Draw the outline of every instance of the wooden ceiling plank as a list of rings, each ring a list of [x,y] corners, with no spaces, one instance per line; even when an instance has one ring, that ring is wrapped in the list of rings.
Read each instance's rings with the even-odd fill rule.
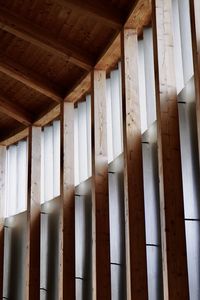
[[[32,118],[30,114],[24,110],[14,103],[6,99],[4,96],[0,95],[0,111],[10,117],[27,126],[30,126],[32,122]]]
[[[87,2],[89,1],[75,0],[58,0],[57,2],[60,4],[64,7],[73,9],[73,11],[79,11],[83,12],[83,13],[93,17],[97,20],[110,27],[114,29],[119,29],[122,27],[124,18],[125,16],[125,11],[124,13],[113,5],[109,5],[108,3],[105,4],[100,1],[94,1],[91,3]]]
[[[48,82],[44,82],[43,78],[39,76],[31,71],[18,64],[15,63],[8,58],[4,56],[0,55],[0,72],[1,72],[16,80],[33,89],[46,96],[59,103],[63,101],[61,94],[59,94],[56,90],[52,88],[50,83]]]
[[[89,70],[91,69],[95,62],[95,60],[91,56],[84,52],[81,48],[74,45],[70,42],[64,44],[50,35],[48,31],[32,23],[27,20],[20,18],[15,15],[4,9],[0,8],[0,29],[8,32],[30,43],[55,55],[57,55],[70,62],[84,69]]]

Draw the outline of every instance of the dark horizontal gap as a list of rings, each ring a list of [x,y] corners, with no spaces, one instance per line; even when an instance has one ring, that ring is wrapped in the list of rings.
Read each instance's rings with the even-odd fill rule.
[[[43,288],[41,288],[39,289],[47,292],[47,289]]]
[[[110,171],[107,173],[111,174],[115,174],[117,172]]]
[[[146,246],[150,246],[160,248],[160,244],[146,244]]]
[[[81,280],[84,281],[84,278],[79,277],[75,277],[75,279]]]
[[[186,104],[188,102],[182,101],[178,101],[178,103],[182,104]]]
[[[111,261],[111,265],[123,266],[121,265],[123,264],[117,263],[112,263]]]
[[[82,195],[78,194],[76,194],[74,195],[80,197]]]
[[[142,144],[149,144],[149,142],[142,142]]]
[[[4,297],[2,298],[4,299],[8,299],[10,298]]]
[[[186,221],[195,221],[200,222],[200,219],[188,218],[183,219]]]
[[[45,214],[43,215],[47,214],[48,214],[48,213],[41,211],[41,214]]]

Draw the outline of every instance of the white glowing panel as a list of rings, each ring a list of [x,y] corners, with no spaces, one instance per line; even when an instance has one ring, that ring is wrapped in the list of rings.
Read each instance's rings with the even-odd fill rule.
[[[27,163],[28,158],[27,155],[27,141],[21,141],[17,143],[19,144],[9,146],[7,149],[6,162],[6,195],[5,199],[6,199],[4,215],[7,217],[14,215],[26,210],[27,208],[27,173],[28,175],[27,168],[28,164]]]
[[[87,130],[87,152],[88,170],[88,176],[89,178],[92,174],[92,166],[91,161],[92,163],[91,146],[92,148],[91,143],[91,95],[87,95],[86,98],[86,112]]]
[[[27,152],[27,142],[25,141],[20,141],[17,146],[17,195],[16,212],[18,213],[26,210],[27,206],[27,186],[28,182],[27,173],[27,159],[28,161]]]
[[[79,181],[82,182],[87,179],[88,175],[88,158],[87,135],[87,119],[86,106],[86,102],[84,101],[85,102],[80,102],[78,105],[78,139],[79,159]]]
[[[74,113],[74,173],[75,179],[74,177],[75,183],[75,185],[78,185],[79,183],[79,154],[78,137],[78,108],[75,108]]]
[[[113,138],[112,136],[113,142],[113,158],[115,158],[122,153],[123,146],[122,145],[122,132],[121,111],[121,94],[119,70],[115,70],[110,73],[111,97],[111,101],[112,115],[112,130]]]
[[[53,196],[54,198],[60,195],[60,122],[61,121],[57,120],[53,122]]]
[[[141,129],[141,131],[142,133],[146,131],[147,127],[147,121],[146,102],[146,94],[145,75],[144,54],[144,44],[143,40],[139,40],[138,45],[138,51],[139,63],[138,67],[139,79],[139,92],[140,110]]]
[[[108,156],[108,163],[110,163],[113,159],[113,141],[112,136],[113,138],[112,125],[112,115],[111,98],[111,86],[110,79],[109,77],[106,81],[106,94],[107,114],[107,138]]]
[[[152,124],[156,121],[156,110],[155,91],[155,87],[154,66],[153,47],[153,43],[152,28],[145,28],[143,33],[144,47],[144,62],[145,78],[146,98],[146,111],[147,127],[150,128]]]
[[[47,201],[53,199],[53,127],[51,126],[47,126],[45,127],[44,128],[44,201]]]

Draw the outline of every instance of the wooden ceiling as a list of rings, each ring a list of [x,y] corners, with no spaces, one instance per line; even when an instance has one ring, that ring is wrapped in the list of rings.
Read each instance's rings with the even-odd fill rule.
[[[70,92],[89,72],[97,63],[112,40],[116,37],[129,15],[134,5],[135,0],[14,0],[0,0],[0,142],[19,131],[31,125],[65,99]]]

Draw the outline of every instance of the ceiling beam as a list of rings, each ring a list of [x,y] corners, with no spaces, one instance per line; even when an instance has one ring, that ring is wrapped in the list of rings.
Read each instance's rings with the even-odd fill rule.
[[[10,117],[27,126],[30,126],[32,123],[32,119],[31,115],[14,103],[6,99],[4,96],[0,95],[0,111]]]
[[[14,62],[4,55],[0,54],[0,72],[1,72],[14,79],[22,83],[28,87],[29,87],[59,103],[63,100],[61,95],[54,87],[53,88],[51,83],[47,82],[40,76],[18,64]]]
[[[85,16],[86,15],[93,17],[98,21],[99,21],[108,26],[114,29],[119,29],[121,28],[123,24],[124,16],[123,12],[115,7],[114,5],[110,5],[109,3],[102,3],[102,1],[94,1],[90,3],[86,0],[85,1],[81,0],[58,0],[57,2],[64,7],[73,9],[73,11],[78,11],[83,12]]]
[[[50,35],[48,31],[32,23],[27,20],[20,18],[13,14],[12,14],[7,10],[0,8],[0,29],[9,32],[17,37],[22,39],[55,55],[57,55],[70,62],[84,69],[89,70],[91,69],[95,62],[95,59],[92,58],[90,54],[86,53],[81,48],[74,45],[70,42],[65,41],[65,44],[59,40],[56,39]]]

